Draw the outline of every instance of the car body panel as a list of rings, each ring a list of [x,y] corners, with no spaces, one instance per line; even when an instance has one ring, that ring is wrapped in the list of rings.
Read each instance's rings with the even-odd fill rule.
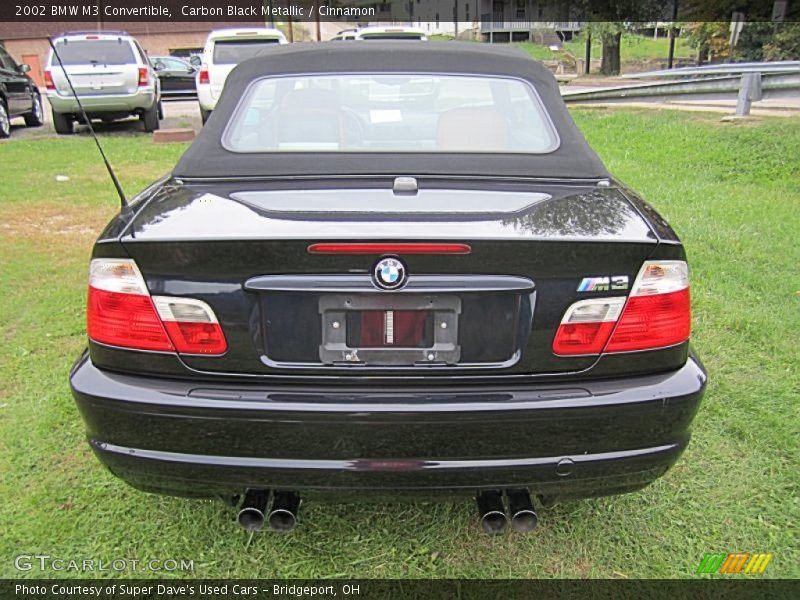
[[[408,490],[440,492],[523,486],[540,495],[587,496],[639,489],[673,465],[688,442],[688,430],[707,381],[701,365],[693,357],[678,371],[640,377],[530,386],[458,387],[436,390],[410,385],[394,388],[357,389],[185,381],[116,374],[97,369],[85,354],[71,371],[72,390],[88,428],[87,435],[98,457],[116,474],[145,490],[182,495],[228,495],[249,488],[343,491],[348,490]]]
[[[21,116],[32,112],[32,96],[39,93],[38,89],[29,76],[20,70],[20,66],[4,49],[0,48],[0,94],[6,101],[9,117]]]

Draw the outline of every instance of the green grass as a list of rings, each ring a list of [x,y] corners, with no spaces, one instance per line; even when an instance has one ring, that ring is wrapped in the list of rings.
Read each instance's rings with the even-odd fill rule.
[[[669,40],[665,37],[655,38],[633,34],[624,34],[622,37],[620,53],[622,62],[648,60],[666,60],[668,55]],[[675,58],[692,58],[697,51],[690,46],[687,37],[677,37],[675,47]],[[572,40],[564,44],[564,48],[577,57],[582,58],[585,54],[585,36],[579,35]],[[592,57],[599,59],[602,55],[602,45],[598,35],[592,38]]]
[[[573,116],[612,171],[647,197],[669,220],[684,239],[693,269],[694,342],[711,375],[710,387],[695,422],[693,442],[675,468],[649,488],[634,494],[566,503],[545,511],[534,534],[489,538],[479,533],[472,502],[337,505],[310,501],[302,506],[300,526],[289,536],[262,534],[250,539],[235,526],[232,511],[220,503],[153,496],[132,490],[101,468],[85,444],[82,422],[67,388],[67,372],[84,344],[85,275],[92,241],[117,206],[89,138],[17,140],[0,144],[0,163],[6,166],[0,185],[0,329],[3,339],[0,378],[0,518],[0,577],[40,576],[36,570],[21,575],[12,568],[14,555],[43,553],[62,558],[193,559],[197,577],[691,577],[704,552],[757,551],[775,553],[764,577],[800,577],[798,548],[798,445],[800,422],[800,290],[798,236],[800,229],[800,119],[771,119],[741,124],[720,124],[718,117],[666,111],[576,110]],[[108,137],[106,146],[127,190],[135,190],[167,170],[182,151],[182,146],[156,146],[143,136]],[[55,183],[58,173],[70,176],[69,182]]]

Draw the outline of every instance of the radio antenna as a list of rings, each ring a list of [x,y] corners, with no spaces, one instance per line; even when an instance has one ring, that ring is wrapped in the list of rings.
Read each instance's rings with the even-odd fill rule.
[[[122,214],[130,214],[131,210],[119,181],[110,163],[109,162],[84,108],[68,74],[58,51],[55,45],[50,37],[47,37],[49,44],[65,77],[71,92],[77,103],[83,118],[90,132],[120,199],[121,210]]]

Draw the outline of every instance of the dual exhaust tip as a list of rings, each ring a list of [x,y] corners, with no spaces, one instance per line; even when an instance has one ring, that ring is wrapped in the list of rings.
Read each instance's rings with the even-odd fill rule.
[[[502,491],[496,490],[483,491],[477,495],[476,500],[482,529],[489,535],[498,535],[504,532],[509,522],[512,530],[518,533],[526,533],[535,529],[539,521],[527,489],[512,489],[505,492],[508,508],[504,504]],[[238,523],[245,531],[254,532],[261,530],[267,522],[271,531],[283,533],[291,531],[296,524],[300,498],[295,492],[279,491],[272,492],[272,501],[268,512],[267,507],[270,503],[270,490],[249,490],[245,496],[238,514]]]
[[[476,498],[481,526],[484,532],[490,535],[498,535],[503,533],[510,521],[511,529],[518,533],[527,533],[535,529],[538,523],[538,518],[527,490],[523,489],[506,490],[508,505],[507,512],[503,502],[503,492],[499,490],[481,491]]]
[[[249,490],[246,494],[238,515],[238,523],[245,531],[254,532],[261,530],[267,522],[271,530],[275,532],[285,533],[290,531],[296,526],[298,508],[300,503],[300,496],[293,492],[279,491],[274,492],[270,508],[267,512],[270,496],[270,490]]]

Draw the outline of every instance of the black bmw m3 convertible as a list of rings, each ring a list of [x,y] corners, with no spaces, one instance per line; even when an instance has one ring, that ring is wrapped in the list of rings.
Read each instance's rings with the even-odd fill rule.
[[[520,53],[476,44],[362,43],[278,47],[268,56],[244,62],[233,71],[212,118],[169,175],[147,188],[107,226],[94,246],[90,268],[87,316],[89,343],[69,377],[96,456],[116,475],[141,490],[186,496],[221,497],[240,504],[239,522],[247,529],[291,529],[301,497],[373,493],[382,497],[443,492],[476,496],[485,531],[530,530],[536,523],[536,503],[559,498],[616,494],[640,489],[662,475],[684,451],[706,382],[705,370],[690,348],[689,276],[684,249],[671,227],[639,195],[615,181],[572,123],[551,73]]]

